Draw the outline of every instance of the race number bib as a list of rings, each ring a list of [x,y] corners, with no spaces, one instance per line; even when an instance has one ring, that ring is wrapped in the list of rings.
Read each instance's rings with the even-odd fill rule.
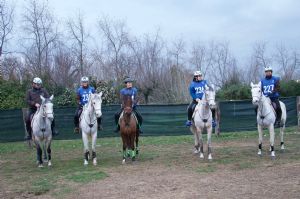
[[[273,89],[274,89],[274,85],[269,85],[267,86],[263,86],[264,92],[265,94],[270,93],[272,93]]]
[[[204,87],[197,87],[195,88],[196,94],[203,93],[204,89]]]

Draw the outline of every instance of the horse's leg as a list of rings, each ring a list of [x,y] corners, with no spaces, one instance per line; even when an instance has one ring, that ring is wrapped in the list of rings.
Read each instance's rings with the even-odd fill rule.
[[[204,158],[203,143],[202,129],[197,127],[196,129],[196,133],[199,135],[197,135],[199,140],[198,139],[200,152],[199,156],[200,158]]]
[[[88,165],[89,154],[88,141],[88,137],[86,132],[82,131],[82,137],[84,145],[84,165]]]
[[[126,160],[126,155],[127,157],[126,150],[126,142],[127,140],[125,135],[121,133],[122,140],[123,146],[123,158],[122,156],[123,160],[122,158],[122,164],[125,164]]]
[[[212,160],[212,153],[211,140],[212,130],[212,126],[211,126],[207,128],[207,143],[208,147],[207,145],[208,149],[208,160]]]
[[[269,124],[268,130],[269,128],[270,136],[270,143],[271,153],[271,157],[274,158],[275,156],[274,145],[275,137],[274,126],[272,123],[270,126]]]
[[[138,156],[139,152],[138,144],[139,140],[139,131],[137,131],[136,138],[135,137],[136,148],[135,146],[136,150],[136,153]]]
[[[43,167],[42,154],[41,142],[40,141],[36,141],[37,156],[38,163],[38,167]]]
[[[263,134],[262,126],[261,126],[258,124],[257,123],[259,137],[258,140],[259,143],[258,148],[258,153],[256,154],[261,155],[262,155],[262,148]]]
[[[48,159],[48,166],[52,166],[51,159],[51,138],[48,138],[45,144],[47,149]]]
[[[46,143],[48,141],[45,141],[45,142],[43,145],[43,160],[44,162],[48,162],[47,151],[47,144]]]
[[[92,155],[93,165],[95,165],[96,167],[97,163],[96,152],[95,146],[96,148],[97,133],[97,131],[93,133],[92,136]]]
[[[280,135],[281,141],[280,146],[281,144],[281,150],[284,150],[285,149],[284,144],[284,137],[285,125],[285,121],[282,127],[280,127]]]
[[[131,135],[130,138],[130,144],[131,148],[132,152],[131,150],[131,155],[132,161],[135,161],[135,157],[136,153],[135,154],[135,149],[134,142],[135,144],[136,133],[135,133]]]
[[[198,133],[196,129],[196,127],[192,126],[191,125],[190,129],[194,136],[194,148],[195,146],[194,154],[198,154],[200,151],[200,146]]]

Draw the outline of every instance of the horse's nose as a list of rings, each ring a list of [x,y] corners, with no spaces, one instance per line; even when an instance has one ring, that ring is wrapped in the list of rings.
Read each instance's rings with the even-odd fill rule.
[[[258,100],[257,99],[253,99],[252,102],[253,104],[257,104]]]
[[[101,112],[97,112],[96,115],[97,118],[102,116],[102,112],[100,111]]]

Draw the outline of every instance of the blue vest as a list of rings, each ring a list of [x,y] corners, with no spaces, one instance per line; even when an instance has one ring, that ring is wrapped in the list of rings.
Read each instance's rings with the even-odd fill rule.
[[[83,106],[88,102],[89,98],[89,94],[94,93],[95,93],[95,91],[94,87],[90,86],[86,88],[83,88],[82,86],[77,90],[77,94],[80,98],[80,104]]]
[[[207,84],[206,80],[203,80],[198,82],[196,81],[192,81],[189,88],[190,94],[194,101],[197,98],[202,99],[205,89],[205,87]]]
[[[134,108],[136,105],[136,101],[137,103],[136,99],[137,93],[137,89],[134,87],[130,87],[132,88],[124,88],[120,90],[120,95],[123,96],[127,96],[125,95],[129,96],[133,96],[134,102]]]
[[[270,97],[272,99],[277,98],[279,97],[279,93],[276,91],[274,91],[275,86],[279,81],[279,77],[272,76],[271,78],[263,78],[261,81],[261,86],[263,94],[267,97]]]

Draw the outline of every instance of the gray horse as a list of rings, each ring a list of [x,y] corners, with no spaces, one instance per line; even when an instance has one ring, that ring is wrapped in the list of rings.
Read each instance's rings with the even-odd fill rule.
[[[38,167],[43,167],[42,154],[42,149],[47,150],[48,158],[48,166],[52,166],[51,161],[51,142],[52,138],[51,125],[52,122],[54,117],[52,99],[53,101],[53,95],[49,98],[45,98],[41,95],[42,102],[40,106],[34,115],[31,123],[33,135],[33,139],[36,146],[37,152]]]

